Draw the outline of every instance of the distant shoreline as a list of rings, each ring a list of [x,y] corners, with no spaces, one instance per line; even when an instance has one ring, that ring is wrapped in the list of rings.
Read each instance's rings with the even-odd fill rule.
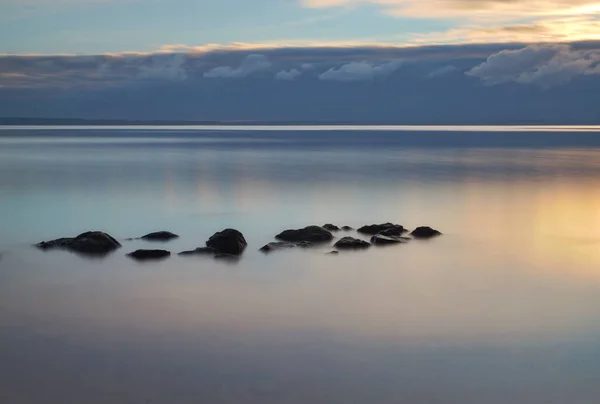
[[[110,119],[86,119],[54,118],[0,117],[0,126],[544,126],[548,125],[559,126],[591,126],[600,125],[600,120],[593,122],[577,122],[527,121],[481,122],[474,121],[466,122],[422,122],[400,121],[391,122],[379,121],[301,121],[230,121],[208,120],[191,121],[185,120],[132,120]]]

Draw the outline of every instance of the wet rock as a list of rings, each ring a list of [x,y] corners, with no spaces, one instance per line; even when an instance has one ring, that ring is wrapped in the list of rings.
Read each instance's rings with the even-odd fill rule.
[[[178,254],[178,255],[182,256],[199,255],[215,255],[220,253],[217,249],[209,247],[200,247],[196,249],[189,251],[185,251]]]
[[[247,243],[242,233],[234,229],[226,229],[217,233],[216,233],[206,242],[206,246],[218,250],[219,253],[237,256],[241,255],[247,246]]]
[[[166,231],[160,231],[158,232],[150,233],[146,235],[141,237],[142,240],[151,241],[160,241],[164,242],[169,241],[173,239],[179,238],[179,236],[173,233]]]
[[[105,255],[121,247],[121,244],[111,236],[106,233],[97,231],[83,233],[74,238],[62,238],[50,241],[44,241],[36,245],[37,248],[44,250],[61,249],[84,255]]]
[[[348,249],[365,249],[371,247],[371,244],[365,241],[351,237],[344,237],[337,242],[334,247],[341,250]]]
[[[239,255],[235,255],[219,253],[220,254],[215,255],[213,259],[232,264],[238,263],[240,261],[240,257]]]
[[[353,228],[349,226],[343,226],[341,229],[344,231],[349,231],[353,230]]]
[[[337,226],[332,224],[326,224],[322,226],[325,229],[331,232],[332,231],[338,231],[341,229]]]
[[[419,239],[426,239],[436,237],[442,235],[442,233],[430,227],[426,226],[421,226],[423,227],[419,227],[409,234],[413,237]]]
[[[376,234],[383,236],[394,237],[399,237],[407,231],[401,226],[395,226],[388,228]]]
[[[306,241],[316,243],[331,241],[334,238],[331,232],[319,226],[309,226],[302,229],[290,230],[286,230],[276,236],[277,239],[288,242],[297,242]]]
[[[141,249],[126,255],[129,257],[136,260],[140,261],[157,260],[164,259],[170,256],[172,254],[168,251],[162,250],[143,250]]]
[[[312,243],[303,241],[298,243],[280,242],[273,242],[266,245],[262,247],[259,251],[265,253],[269,253],[278,250],[294,248],[298,247],[301,248],[308,248],[312,246]]]
[[[388,245],[404,243],[408,242],[410,239],[402,237],[389,236],[385,236],[380,234],[377,234],[371,238],[371,243],[374,245],[382,246],[383,245]]]
[[[337,251],[332,251],[325,254],[326,255],[339,255],[339,252]]]
[[[391,223],[385,223],[383,224],[376,224],[364,226],[356,230],[360,233],[371,235],[375,235],[385,231],[387,236],[394,235],[399,236],[405,232],[405,230],[403,226]]]

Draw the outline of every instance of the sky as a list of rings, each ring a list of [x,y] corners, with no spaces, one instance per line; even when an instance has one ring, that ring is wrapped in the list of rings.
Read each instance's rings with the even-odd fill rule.
[[[32,0],[0,0],[0,116],[90,117],[144,119],[318,119],[409,121],[524,121],[590,121],[599,118],[589,103],[597,102],[600,76],[600,0]],[[437,108],[426,115],[422,108]]]

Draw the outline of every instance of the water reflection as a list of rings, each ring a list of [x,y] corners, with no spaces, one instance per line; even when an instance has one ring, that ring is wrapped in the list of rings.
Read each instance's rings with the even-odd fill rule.
[[[0,149],[0,202],[6,215],[0,240],[4,255],[0,263],[0,402],[144,403],[149,402],[208,403],[450,403],[593,403],[600,396],[598,363],[600,327],[600,257],[599,248],[600,152],[596,149],[405,148],[393,143],[386,149],[321,148],[312,151],[262,147],[231,149],[171,146],[148,147],[141,145],[134,149],[112,144],[99,149],[80,145],[62,149],[20,145]],[[163,246],[173,253],[197,248],[215,231],[234,226],[243,232],[250,246],[236,266],[210,258],[172,256],[167,261],[138,264],[123,254],[154,245],[138,240],[124,242],[122,250],[100,261],[88,261],[64,252],[41,253],[28,244],[93,229],[106,230],[119,239],[166,228],[182,237]],[[388,220],[408,226],[431,225],[445,232],[443,237],[388,248],[326,256],[331,246],[263,255],[258,250],[283,229],[323,223],[358,226]],[[361,237],[353,231],[342,234]]]

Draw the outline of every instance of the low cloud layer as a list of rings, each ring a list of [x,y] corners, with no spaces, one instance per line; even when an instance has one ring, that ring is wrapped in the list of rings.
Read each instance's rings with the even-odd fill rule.
[[[358,62],[351,62],[343,65],[338,68],[332,68],[323,73],[318,78],[322,80],[343,81],[354,81],[373,80],[380,77],[383,78],[391,73],[400,67],[402,62],[400,61],[391,61],[387,63],[376,65],[371,62],[365,61]]]
[[[302,74],[299,70],[294,68],[295,69],[288,70],[290,71],[283,70],[279,72],[275,75],[276,80],[285,80],[289,81],[293,80],[302,75]]]
[[[254,73],[268,70],[271,68],[272,64],[265,55],[253,54],[247,56],[238,67],[222,66],[216,67],[205,73],[203,77],[210,78],[241,78],[246,77]]]
[[[589,42],[570,44],[541,44],[525,46],[516,44],[409,47],[396,47],[387,45],[344,47],[268,47],[248,50],[244,48],[205,50],[191,49],[163,50],[153,53],[132,53],[77,56],[73,55],[0,55],[0,85],[4,88],[67,88],[120,87],[145,83],[213,80],[218,79],[294,81],[300,78],[304,80],[346,82],[385,81],[408,74],[417,74],[422,78],[452,79],[466,71],[467,77],[476,78],[486,85],[500,85],[511,82],[548,88],[565,84],[579,77],[599,75],[600,43]]]
[[[487,84],[491,85],[509,82],[515,82],[523,84],[535,84],[545,88],[564,84],[579,76],[597,74],[600,63],[600,49],[584,50],[574,50],[570,45],[535,45],[516,50],[505,50],[489,56],[486,61],[470,70],[467,74],[479,78]]]

